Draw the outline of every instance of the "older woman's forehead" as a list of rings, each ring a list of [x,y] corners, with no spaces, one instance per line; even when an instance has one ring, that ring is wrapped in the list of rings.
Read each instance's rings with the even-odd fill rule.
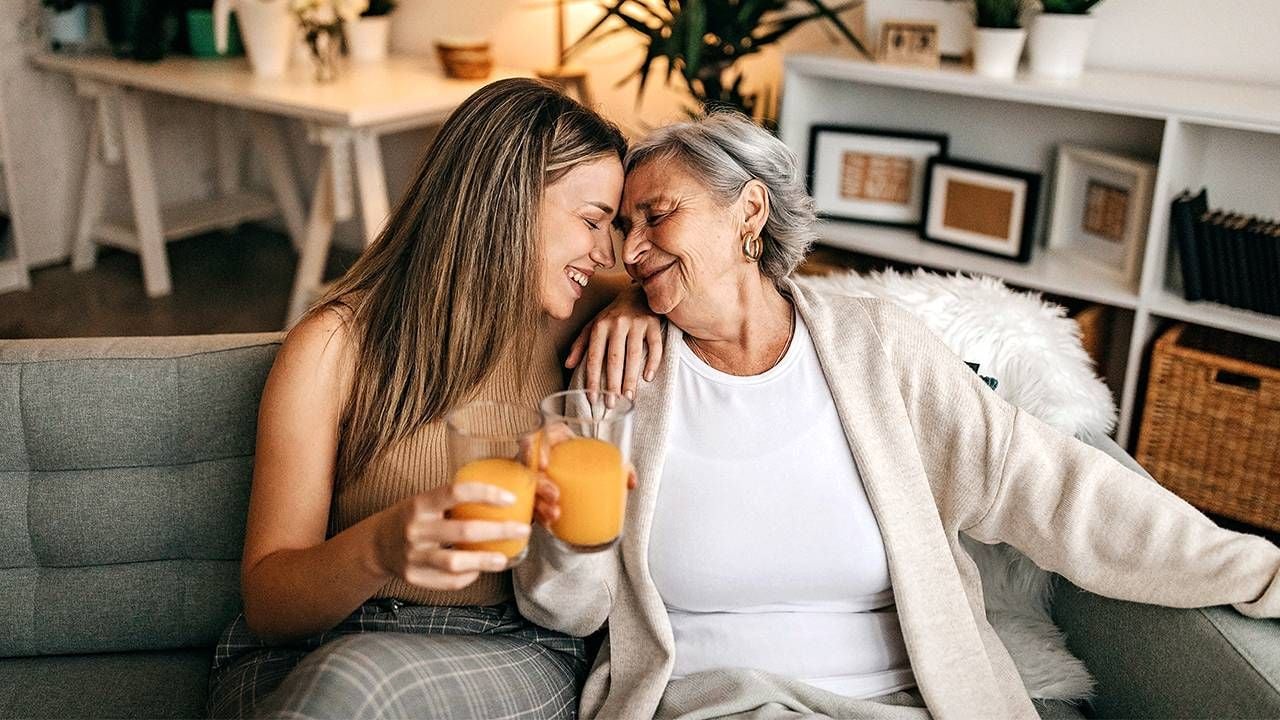
[[[627,174],[624,186],[623,201],[623,208],[631,208],[647,203],[664,194],[693,188],[698,186],[697,180],[679,160],[671,159],[653,159],[635,167]]]

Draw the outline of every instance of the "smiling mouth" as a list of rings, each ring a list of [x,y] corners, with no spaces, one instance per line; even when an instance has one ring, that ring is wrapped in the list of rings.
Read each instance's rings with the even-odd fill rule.
[[[573,282],[581,287],[585,288],[590,280],[592,273],[584,271],[572,266],[565,266],[565,275]]]
[[[667,265],[642,276],[641,281],[642,283],[646,283],[660,275],[674,266],[677,263],[673,262]]]

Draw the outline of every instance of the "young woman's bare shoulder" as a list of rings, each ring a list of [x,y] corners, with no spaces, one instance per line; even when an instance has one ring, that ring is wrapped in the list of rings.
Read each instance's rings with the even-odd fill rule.
[[[273,380],[301,390],[323,394],[336,403],[346,398],[354,367],[356,335],[351,310],[342,306],[324,308],[304,318],[287,333],[272,370]]]

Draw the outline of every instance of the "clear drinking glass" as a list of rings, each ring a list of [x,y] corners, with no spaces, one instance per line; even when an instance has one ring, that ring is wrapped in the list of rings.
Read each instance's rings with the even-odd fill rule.
[[[513,506],[497,506],[479,503],[464,503],[451,508],[449,515],[452,519],[507,521],[531,524],[537,483],[537,472],[520,460],[522,443],[532,442],[542,425],[541,415],[531,408],[496,402],[477,402],[465,406],[449,414],[446,418],[450,470],[453,483],[485,483],[498,486],[514,494],[517,499]],[[507,568],[513,567],[523,560],[527,553],[527,538],[455,544],[456,549],[502,553],[509,558]]]
[[[599,552],[613,547],[621,535],[627,496],[627,471],[631,439],[633,403],[620,394],[600,391],[572,390],[548,395],[541,403],[545,437],[549,444],[547,474],[559,489],[560,518],[551,526],[552,533],[567,546],[578,552]]]

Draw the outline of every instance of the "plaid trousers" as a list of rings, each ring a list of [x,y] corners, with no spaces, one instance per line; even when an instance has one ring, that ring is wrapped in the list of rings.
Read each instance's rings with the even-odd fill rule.
[[[339,625],[323,633],[286,645],[267,645],[250,632],[241,613],[225,630],[216,648],[210,676],[208,712],[212,718],[450,718],[576,718],[579,686],[586,672],[586,654],[582,640],[529,624],[511,603],[489,607],[450,607],[407,605],[391,598],[366,602]]]

